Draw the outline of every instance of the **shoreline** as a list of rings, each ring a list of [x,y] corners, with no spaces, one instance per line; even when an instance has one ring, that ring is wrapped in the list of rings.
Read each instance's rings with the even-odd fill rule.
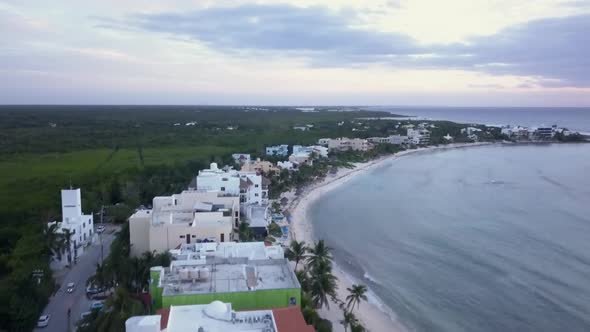
[[[481,142],[479,143],[469,143],[453,144],[406,150],[393,155],[386,156],[364,163],[356,163],[354,168],[339,168],[335,174],[329,174],[321,181],[303,189],[300,195],[296,196],[293,190],[281,195],[289,199],[289,203],[285,210],[290,212],[289,237],[287,243],[292,239],[299,241],[305,241],[308,245],[312,244],[317,240],[314,235],[312,222],[308,215],[309,207],[323,195],[343,185],[358,176],[369,172],[385,163],[408,155],[462,148],[496,145],[501,143]],[[387,306],[367,285],[368,289],[367,295],[368,301],[362,303],[359,308],[355,310],[355,314],[364,327],[371,331],[406,331],[406,329],[396,316],[392,309]],[[345,271],[334,262],[333,267],[333,273],[337,279],[337,298],[344,300],[348,294],[346,289],[354,283],[363,283]],[[330,301],[329,309],[325,307],[318,310],[321,317],[332,322],[333,331],[345,331],[341,323],[342,312],[336,303]]]

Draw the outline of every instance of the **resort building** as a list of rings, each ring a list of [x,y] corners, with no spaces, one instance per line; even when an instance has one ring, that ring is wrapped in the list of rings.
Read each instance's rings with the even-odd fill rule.
[[[275,166],[272,162],[268,161],[260,160],[262,159],[258,158],[255,161],[241,165],[241,172],[251,172],[262,173],[267,174],[271,172],[275,172],[279,171],[279,168]]]
[[[357,151],[367,151],[371,149],[370,143],[365,139],[355,138],[351,139],[347,138],[338,138],[334,139],[329,139],[327,146],[329,151],[346,151],[350,150]]]
[[[328,157],[328,150],[326,147],[322,146],[308,146],[294,145],[293,148],[293,155],[298,155],[315,153],[317,157]]]
[[[69,248],[65,248],[60,261],[57,256],[53,258],[64,264],[71,262],[77,259],[83,252],[83,248],[91,242],[93,231],[93,214],[85,215],[82,212],[81,203],[81,191],[78,187],[77,189],[67,189],[61,190],[62,212],[62,222],[53,221],[48,224],[50,226],[57,225],[56,232],[62,234],[69,233]]]
[[[534,128],[534,135],[536,139],[541,140],[551,140],[554,136],[554,132],[553,128],[549,127],[536,127],[538,128]]]
[[[251,161],[251,157],[250,154],[236,153],[237,154],[232,154],[232,157],[235,163],[241,165],[243,165],[248,163]]]
[[[289,152],[288,149],[288,145],[282,144],[284,145],[279,145],[266,147],[265,152],[267,156],[279,156],[284,157],[288,156]]]
[[[219,192],[225,195],[240,196],[240,202],[247,204],[264,204],[268,203],[268,182],[264,185],[262,176],[256,172],[237,171],[232,169],[219,169],[216,163],[211,163],[210,169],[200,170],[196,179],[195,187],[196,191],[213,192]]]
[[[158,315],[142,316],[135,316],[128,319],[125,324],[126,332],[207,332],[315,332],[313,326],[307,324],[298,306],[262,310],[236,311],[232,308],[232,304],[219,301],[214,301],[208,304],[194,305],[172,306],[168,309],[159,310]]]
[[[414,144],[419,145],[426,145],[430,144],[430,131],[426,129],[416,129],[408,128],[407,131],[407,136],[410,141]]]
[[[297,165],[290,161],[281,161],[277,162],[277,167],[281,169],[293,170],[296,169]]]
[[[209,250],[207,245],[195,246],[195,251],[189,250],[176,254],[169,267],[154,267],[150,269],[150,293],[154,309],[167,308],[171,306],[184,305],[207,304],[216,300],[232,303],[233,307],[239,310],[250,310],[285,307],[300,305],[301,296],[300,285],[288,261],[282,255],[280,247],[273,246],[262,251],[260,245],[241,248],[242,243],[237,243],[231,246]]]
[[[379,144],[389,144],[398,145],[409,144],[409,141],[407,136],[394,135],[386,137],[372,137],[367,139],[370,143]]]
[[[204,241],[226,242],[234,240],[234,228],[239,227],[240,213],[240,197],[227,195],[219,192],[202,192],[191,190],[174,195],[153,198],[153,208],[136,211],[129,219],[131,251],[132,256],[138,256],[147,251],[163,252],[178,247],[183,244],[187,244]]]

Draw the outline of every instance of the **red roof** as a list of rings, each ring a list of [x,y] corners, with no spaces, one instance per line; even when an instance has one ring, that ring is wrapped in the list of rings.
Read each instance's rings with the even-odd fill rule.
[[[292,307],[280,308],[272,309],[276,325],[279,332],[316,332],[312,325],[308,325],[305,321],[302,313],[300,307],[296,306],[290,306]]]

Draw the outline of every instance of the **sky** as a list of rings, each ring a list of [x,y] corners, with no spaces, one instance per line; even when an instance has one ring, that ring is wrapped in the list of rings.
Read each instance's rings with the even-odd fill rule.
[[[590,0],[355,0],[246,1],[242,0],[170,0],[162,1],[116,0],[76,1],[0,0],[0,104],[163,104],[352,105],[477,106],[590,106]]]

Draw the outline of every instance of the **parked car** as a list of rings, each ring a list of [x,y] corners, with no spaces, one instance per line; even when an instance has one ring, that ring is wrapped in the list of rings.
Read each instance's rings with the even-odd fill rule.
[[[71,282],[67,284],[67,291],[68,293],[72,293],[75,289],[75,283],[73,282]]]
[[[101,301],[95,301],[90,305],[90,309],[93,310],[100,310],[104,307],[104,303]]]
[[[86,289],[86,291],[87,295],[91,295],[102,292],[103,290],[102,288],[95,286],[91,284],[89,284]]]
[[[41,327],[47,327],[49,324],[50,319],[50,315],[48,313],[47,315],[43,315],[39,317],[37,324],[37,327],[43,328]]]
[[[101,233],[105,231],[105,226],[103,225],[99,225],[96,230],[97,233]]]
[[[80,319],[83,320],[93,314],[92,313],[91,311],[87,311],[82,313],[81,312]]]

